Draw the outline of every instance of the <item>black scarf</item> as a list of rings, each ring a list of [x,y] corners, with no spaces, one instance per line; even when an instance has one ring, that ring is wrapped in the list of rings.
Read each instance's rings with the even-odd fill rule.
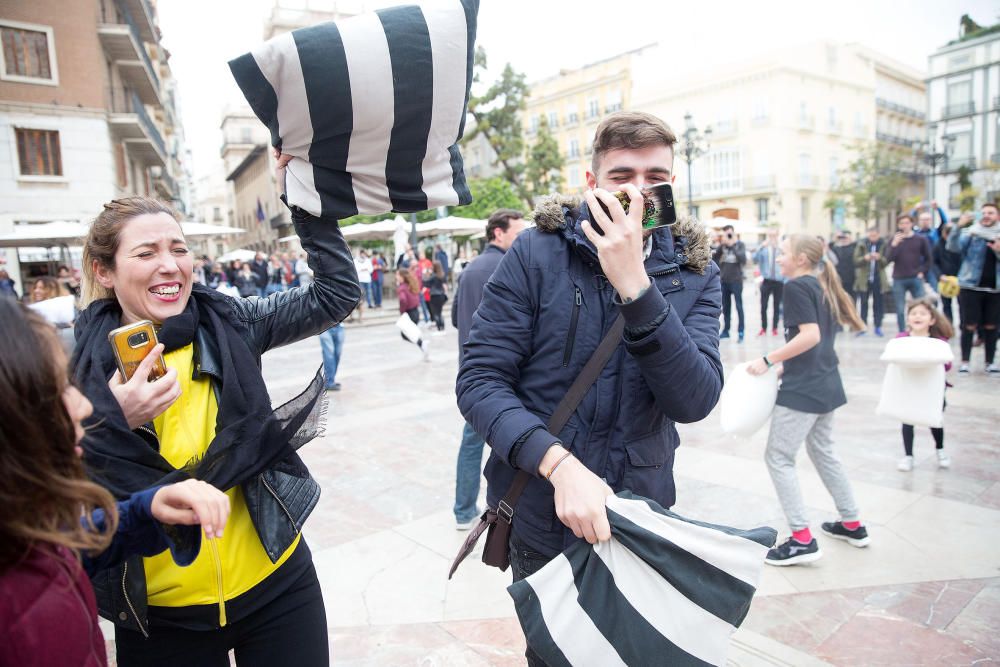
[[[294,451],[320,433],[324,409],[322,368],[304,392],[273,411],[260,369],[259,358],[244,335],[245,327],[237,319],[229,297],[196,284],[183,313],[165,320],[157,336],[168,352],[191,344],[200,327],[217,346],[222,372],[215,437],[202,458],[177,471],[141,436],[131,430],[107,383],[118,367],[106,335],[121,324],[121,310],[116,300],[108,299],[93,302],[76,322],[77,345],[73,358],[73,375],[80,389],[94,405],[94,414],[87,426],[87,433],[82,444],[89,477],[122,499],[141,489],[194,477],[225,491],[273,467],[304,477],[306,468]]]

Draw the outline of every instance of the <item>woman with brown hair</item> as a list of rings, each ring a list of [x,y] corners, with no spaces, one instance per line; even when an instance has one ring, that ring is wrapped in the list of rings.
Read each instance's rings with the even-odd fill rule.
[[[781,243],[778,261],[783,275],[788,279],[783,291],[786,344],[748,365],[747,372],[759,376],[778,363],[782,380],[773,413],[765,456],[766,463],[792,533],[788,540],[767,552],[766,563],[773,565],[786,566],[816,561],[823,555],[811,533],[797,476],[795,459],[804,441],[809,456],[840,513],[840,521],[822,523],[822,530],[828,536],[844,540],[857,547],[868,546],[869,538],[866,528],[861,523],[849,480],[834,450],[832,428],[834,411],[847,402],[838,367],[838,359],[834,349],[835,336],[841,325],[849,325],[853,331],[863,330],[864,326],[826,253],[827,247],[820,237],[793,233]]]
[[[84,442],[90,476],[118,497],[154,483],[190,477],[211,483],[229,495],[233,509],[225,536],[182,571],[162,556],[134,560],[93,580],[102,614],[115,623],[118,665],[228,665],[228,652],[234,649],[237,664],[285,664],[293,646],[296,665],[326,665],[329,661],[325,609],[311,554],[301,535],[303,524],[317,503],[320,489],[295,451],[317,434],[324,409],[324,379],[320,370],[302,394],[274,410],[260,370],[263,352],[316,335],[344,319],[360,297],[352,258],[335,219],[316,218],[292,206],[292,220],[316,277],[311,285],[270,294],[264,298],[233,298],[193,282],[192,259],[174,209],[150,198],[136,197],[107,203],[90,228],[84,250],[84,290],[87,307],[77,323],[78,344],[74,357],[74,376],[95,405],[96,424]],[[122,381],[106,336],[114,327],[149,319],[158,329],[159,343],[130,380]],[[153,361],[163,352],[167,375],[148,383]]]
[[[119,562],[130,554],[155,555],[170,548],[174,562],[184,566],[194,560],[200,546],[199,531],[189,532],[194,539],[178,542],[172,538],[180,529],[163,527],[159,522],[192,526],[200,522],[208,536],[222,535],[229,509],[228,497],[210,486],[193,480],[144,490],[117,504],[106,490],[86,479],[78,447],[84,432],[82,423],[91,413],[91,403],[67,380],[67,361],[53,329],[38,316],[12,300],[0,299],[0,360],[0,505],[0,624],[5,634],[0,646],[0,665],[107,665],[103,635],[99,628],[93,590],[85,575]]]
[[[68,294],[68,292],[64,292],[56,279],[48,276],[43,276],[35,279],[32,283],[31,294],[31,303],[37,303]]]
[[[441,262],[435,260],[432,265],[434,270],[430,273],[425,275],[423,279],[423,287],[429,291],[430,298],[429,305],[431,317],[436,326],[438,332],[444,332],[445,328],[445,323],[442,313],[444,305],[448,298],[447,291],[447,287],[445,283],[445,272]]]
[[[420,311],[421,287],[420,282],[416,276],[417,268],[415,264],[408,268],[399,268],[396,273],[397,283],[397,294],[400,313],[406,315],[412,322],[415,328],[404,329],[400,337],[416,344],[423,354],[424,361],[429,361],[428,341],[424,340],[419,334]],[[411,330],[410,337],[405,333],[407,329]]]

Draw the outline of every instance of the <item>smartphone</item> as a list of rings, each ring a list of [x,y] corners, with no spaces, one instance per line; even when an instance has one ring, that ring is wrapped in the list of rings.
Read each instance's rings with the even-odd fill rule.
[[[112,330],[107,336],[114,352],[119,370],[124,382],[129,381],[142,361],[158,343],[154,327],[151,321],[143,320],[138,322]],[[153,381],[165,375],[167,371],[163,357],[160,355],[153,367],[148,380]]]
[[[671,183],[662,183],[640,189],[643,199],[644,212],[642,222],[643,229],[653,229],[674,224],[677,220],[673,197]],[[631,200],[626,192],[619,191],[612,194],[618,199],[626,213],[628,213]],[[605,204],[598,199],[598,203],[607,215],[611,216],[610,212]],[[596,221],[591,220],[592,226],[598,233],[604,235]]]

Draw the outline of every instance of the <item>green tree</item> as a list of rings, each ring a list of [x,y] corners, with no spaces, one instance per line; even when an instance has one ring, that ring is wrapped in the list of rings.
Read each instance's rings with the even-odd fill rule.
[[[558,143],[550,131],[547,119],[543,117],[539,127],[536,140],[529,152],[525,170],[525,182],[532,196],[537,197],[560,191],[562,187],[561,171],[565,160],[560,152]]]
[[[971,176],[972,171],[967,165],[963,165],[958,169],[957,180],[960,190],[958,194],[958,202],[960,211],[965,212],[974,210],[977,198],[980,194],[979,190],[972,185]]]
[[[834,189],[824,205],[831,210],[843,205],[848,214],[864,221],[866,225],[879,219],[882,214],[896,211],[900,193],[907,183],[904,160],[899,153],[876,143],[860,144],[855,147],[856,156],[840,174],[840,185]]]
[[[456,216],[477,219],[487,219],[496,209],[507,208],[524,211],[524,203],[507,180],[502,177],[494,177],[489,179],[470,179],[469,184],[470,190],[473,196],[473,202],[469,205],[451,208],[450,214]]]
[[[480,134],[484,136],[494,151],[505,176],[522,201],[522,205],[531,206],[531,196],[523,182],[524,166],[521,162],[524,150],[520,113],[524,110],[529,93],[524,74],[516,72],[508,62],[497,80],[490,85],[482,95],[470,95],[468,110],[475,122],[470,131],[467,127],[464,142],[470,141]],[[487,66],[486,51],[481,47],[477,47],[474,60],[474,83],[480,83]]]

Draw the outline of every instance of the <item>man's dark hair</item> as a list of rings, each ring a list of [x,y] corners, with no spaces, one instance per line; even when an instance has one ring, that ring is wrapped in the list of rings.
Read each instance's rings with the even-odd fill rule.
[[[991,207],[993,208],[1000,213],[1000,207],[994,202],[985,202],[981,207],[981,209],[987,207]]]
[[[913,218],[908,214],[902,214],[897,217],[896,222],[897,225],[904,220],[908,220],[912,225],[914,222]]]
[[[510,226],[510,221],[516,219],[523,219],[523,215],[520,211],[512,209],[498,209],[489,217],[486,229],[486,234],[487,240],[491,242],[495,240],[495,231],[499,229],[506,232]]]
[[[597,128],[593,144],[592,173],[597,174],[601,158],[609,151],[623,149],[641,149],[661,145],[673,148],[677,141],[677,137],[667,124],[657,117],[649,113],[634,111],[622,111],[607,115]]]
[[[723,226],[722,230],[725,231],[731,232],[735,231],[734,225],[728,224],[724,226]]]

